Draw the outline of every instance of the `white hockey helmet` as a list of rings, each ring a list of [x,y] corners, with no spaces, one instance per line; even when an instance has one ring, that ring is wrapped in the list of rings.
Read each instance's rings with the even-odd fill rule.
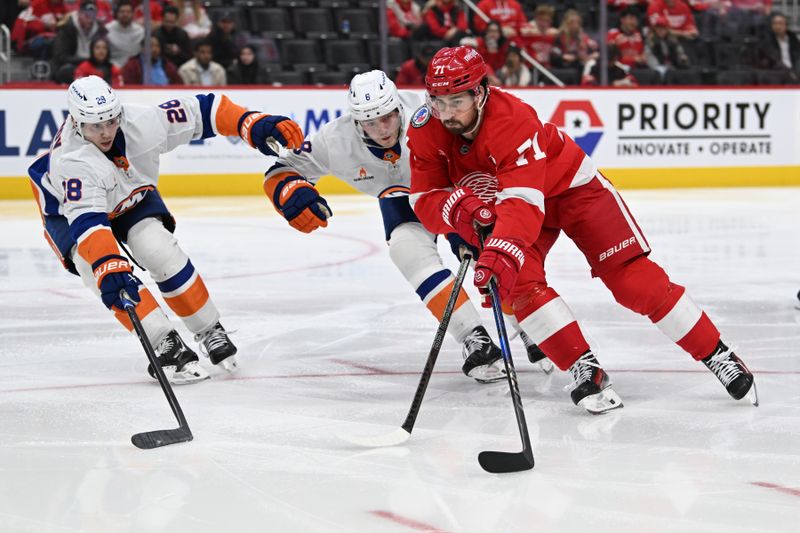
[[[400,114],[401,131],[405,122],[403,108],[397,89],[393,81],[381,70],[374,70],[364,73],[358,74],[352,78],[348,93],[348,106],[351,114],[356,123],[356,127],[362,137],[367,138],[358,122],[372,120],[388,114],[397,109]]]
[[[81,124],[89,124],[105,122],[119,116],[122,112],[121,102],[111,87],[100,77],[93,75],[81,78],[72,82],[68,89],[68,111],[77,124],[79,133]]]

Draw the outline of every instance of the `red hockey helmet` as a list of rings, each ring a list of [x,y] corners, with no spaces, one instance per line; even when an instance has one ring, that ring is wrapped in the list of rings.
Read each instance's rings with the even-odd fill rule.
[[[429,62],[425,78],[426,88],[429,95],[434,96],[453,94],[473,89],[478,86],[487,75],[488,69],[481,55],[473,48],[466,46],[440,49]]]

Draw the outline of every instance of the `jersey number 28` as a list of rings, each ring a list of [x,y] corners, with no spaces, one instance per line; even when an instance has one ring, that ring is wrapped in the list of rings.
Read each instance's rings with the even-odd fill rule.
[[[159,107],[165,110],[167,118],[170,123],[183,123],[187,121],[186,111],[181,106],[181,102],[178,100],[171,100],[159,105]]]

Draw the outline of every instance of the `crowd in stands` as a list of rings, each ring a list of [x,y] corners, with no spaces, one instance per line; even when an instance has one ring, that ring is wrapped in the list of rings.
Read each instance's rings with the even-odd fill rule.
[[[800,84],[800,43],[786,16],[773,9],[773,0],[607,0],[607,35],[600,35],[598,1],[479,0],[475,12],[460,0],[387,0],[386,21],[390,38],[389,70],[400,86],[422,86],[428,61],[440,46],[461,44],[476,47],[493,71],[491,83],[509,86],[552,84],[540,65],[568,85],[597,85],[601,81],[599,40],[608,44],[607,80],[613,86],[731,84]],[[10,26],[14,54],[29,57],[49,68],[38,68],[39,77],[65,84],[77,77],[98,74],[115,86],[142,84],[144,52],[148,49],[152,85],[181,85],[346,83],[354,73],[378,67],[380,50],[377,40],[378,0],[6,0],[0,21]],[[144,2],[148,2],[153,36],[145,47]]]

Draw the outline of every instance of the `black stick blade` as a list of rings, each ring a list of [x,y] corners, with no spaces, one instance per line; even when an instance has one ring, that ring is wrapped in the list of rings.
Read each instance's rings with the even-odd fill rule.
[[[136,434],[131,437],[131,441],[137,448],[144,449],[152,449],[182,442],[187,442],[193,440],[193,436],[191,432],[188,428],[179,428],[174,429],[150,431]]]
[[[482,468],[486,471],[492,473],[506,473],[523,471],[532,469],[534,466],[534,459],[531,452],[524,451],[518,452],[484,451],[479,453],[478,460]]]

